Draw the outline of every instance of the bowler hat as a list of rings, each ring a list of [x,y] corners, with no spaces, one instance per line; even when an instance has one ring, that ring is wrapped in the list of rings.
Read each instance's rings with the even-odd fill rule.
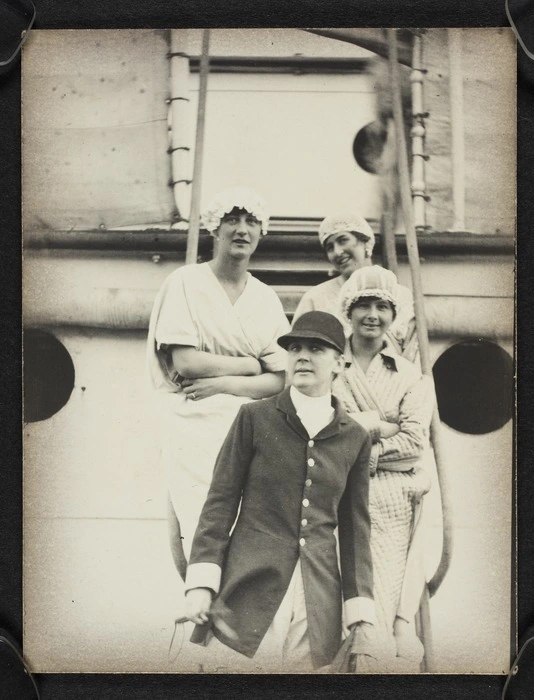
[[[318,311],[312,311],[305,313],[296,320],[291,331],[278,338],[278,344],[282,347],[286,349],[293,339],[305,339],[316,340],[336,349],[342,354],[345,349],[345,336],[342,324],[336,317],[329,313]]]

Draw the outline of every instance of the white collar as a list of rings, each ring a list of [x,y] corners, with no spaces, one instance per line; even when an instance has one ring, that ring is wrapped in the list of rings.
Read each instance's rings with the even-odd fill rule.
[[[332,398],[331,391],[322,396],[316,397],[305,395],[293,386],[290,386],[290,396],[296,410],[297,414],[302,410],[307,411],[315,410],[320,411],[332,411]]]
[[[312,397],[305,395],[292,386],[290,388],[290,396],[296,411],[297,415],[306,429],[311,439],[326,426],[331,422],[335,412],[331,402],[331,392],[319,397]]]

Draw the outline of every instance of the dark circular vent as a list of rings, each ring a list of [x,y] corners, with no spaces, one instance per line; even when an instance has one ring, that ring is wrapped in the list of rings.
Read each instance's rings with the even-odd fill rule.
[[[26,330],[24,334],[24,416],[26,422],[33,422],[45,420],[57,413],[67,402],[74,386],[75,372],[73,363],[69,353],[62,343],[50,333],[37,330]]]
[[[483,340],[458,343],[447,349],[438,359],[434,365],[433,369],[438,405],[441,419],[450,427],[461,432],[471,434],[482,434],[497,430],[511,419],[513,412],[513,361],[509,354],[497,344]]]

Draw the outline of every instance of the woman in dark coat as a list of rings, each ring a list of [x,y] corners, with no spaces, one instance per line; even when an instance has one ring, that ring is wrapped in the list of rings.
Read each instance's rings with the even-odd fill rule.
[[[290,387],[276,397],[242,406],[218,457],[211,486],[194,540],[186,582],[186,606],[190,619],[198,625],[191,641],[207,640],[207,668],[245,672],[265,670],[302,671],[320,668],[332,662],[342,640],[342,596],[346,626],[357,625],[355,652],[364,649],[371,636],[374,610],[368,503],[370,439],[366,431],[351,420],[331,394],[332,380],[343,368],[344,331],[337,318],[322,312],[309,312],[299,319],[292,330],[277,341],[287,350]],[[230,628],[208,624],[213,597],[231,611]],[[338,566],[334,530],[339,527],[341,577]]]

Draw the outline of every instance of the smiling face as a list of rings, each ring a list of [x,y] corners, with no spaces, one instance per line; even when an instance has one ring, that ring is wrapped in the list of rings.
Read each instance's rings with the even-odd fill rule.
[[[261,233],[261,222],[252,214],[243,209],[235,208],[229,213],[224,215],[215,234],[218,241],[217,256],[229,256],[237,259],[250,257],[257,247]]]
[[[318,340],[297,338],[291,341],[287,347],[288,357],[288,375],[291,385],[307,396],[323,396],[330,391],[334,376],[340,373],[343,367],[343,356],[336,350]]]
[[[351,308],[349,315],[354,335],[361,339],[366,340],[378,339],[386,333],[394,319],[394,312],[392,304],[388,301],[375,297],[360,297]]]
[[[342,276],[347,280],[353,272],[368,263],[368,259],[365,250],[366,242],[362,239],[358,238],[356,234],[347,231],[343,231],[331,235],[325,240],[324,249],[329,261]]]

